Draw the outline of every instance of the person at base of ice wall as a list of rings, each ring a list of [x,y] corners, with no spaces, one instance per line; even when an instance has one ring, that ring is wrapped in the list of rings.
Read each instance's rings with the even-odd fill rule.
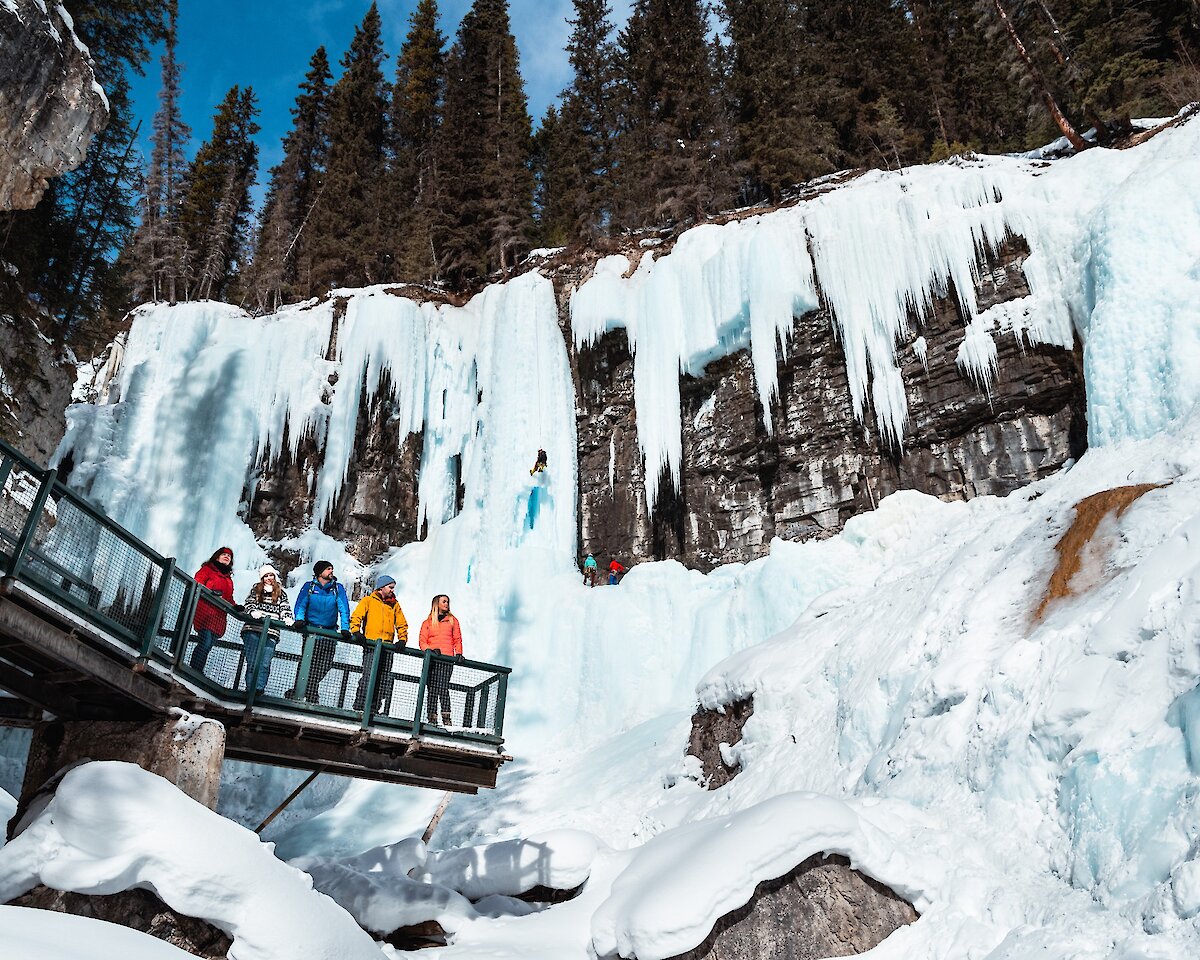
[[[609,570],[608,585],[617,585],[627,569],[617,560],[613,559],[609,566]]]

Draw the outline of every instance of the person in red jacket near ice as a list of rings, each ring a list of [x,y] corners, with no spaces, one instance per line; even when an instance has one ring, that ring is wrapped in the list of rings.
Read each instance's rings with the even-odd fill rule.
[[[193,625],[198,640],[189,660],[191,667],[203,673],[211,650],[227,629],[227,614],[208,600],[201,598],[197,604]],[[229,604],[234,604],[234,585],[232,574],[233,552],[231,548],[222,546],[200,568],[193,577],[197,583],[220,596]]]
[[[433,598],[429,617],[422,623],[419,634],[419,646],[421,650],[432,650],[448,657],[462,657],[462,640],[459,622],[450,611],[450,601],[447,595],[441,594]],[[433,724],[440,705],[441,724],[444,728],[452,723],[451,703],[449,689],[454,664],[436,659],[430,666],[426,704],[427,721]]]
[[[627,569],[614,558],[609,565],[609,574],[608,585],[617,585]]]

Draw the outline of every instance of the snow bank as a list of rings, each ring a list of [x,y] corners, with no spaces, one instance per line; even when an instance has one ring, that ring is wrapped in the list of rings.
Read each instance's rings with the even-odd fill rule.
[[[0,960],[112,960],[117,957],[127,960],[190,960],[192,955],[170,944],[146,934],[115,924],[93,919],[34,909],[0,905],[0,930],[4,931],[0,943]]]
[[[311,878],[276,859],[253,833],[216,815],[161,778],[129,763],[98,762],[82,765],[67,773],[47,807],[19,836],[0,850],[0,902],[6,902],[41,883],[58,890],[103,895],[138,887],[150,889],[177,912],[211,922],[234,938],[232,954],[243,960],[294,957],[378,960],[378,947],[335,902],[313,891]]]
[[[856,868],[916,900],[918,908],[927,907],[927,901],[915,892],[914,865],[898,857],[886,831],[859,817],[853,805],[814,794],[781,794],[737,814],[688,824],[658,835],[631,854],[630,862],[613,883],[610,895],[592,918],[592,947],[599,956],[636,957],[640,960],[662,960],[688,952],[706,939],[717,919],[748,903],[758,884],[784,875],[814,854],[841,854],[850,859]]]

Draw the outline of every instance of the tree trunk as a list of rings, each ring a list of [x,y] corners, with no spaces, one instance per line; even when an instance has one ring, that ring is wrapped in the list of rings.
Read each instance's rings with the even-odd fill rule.
[[[1085,150],[1090,145],[1080,135],[1062,111],[1037,67],[1020,38],[1000,0],[992,0],[997,12],[1019,56],[1025,64],[1047,107],[1055,123],[1066,138],[1077,151]]]

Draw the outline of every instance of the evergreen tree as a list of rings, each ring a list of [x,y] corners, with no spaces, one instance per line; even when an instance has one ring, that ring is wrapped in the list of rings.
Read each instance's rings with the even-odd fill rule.
[[[738,139],[739,158],[747,182],[742,197],[751,201],[764,198],[777,202],[782,188],[833,170],[839,153],[833,126],[820,118],[820,93],[823,89],[821,65],[815,61],[811,43],[803,28],[803,8],[793,0],[722,0],[732,53],[729,85]]]
[[[698,217],[732,199],[730,171],[721,161],[721,100],[713,70],[704,6],[699,0],[637,0],[625,30],[620,34],[621,59],[625,80],[622,105],[623,123],[618,142],[619,217],[626,226],[673,222]]]
[[[997,44],[989,38],[981,20],[981,10],[977,0],[909,0],[905,7],[917,37],[930,106],[934,113],[933,140],[929,155],[935,160],[966,151],[997,151],[1017,149],[1025,146],[1028,125],[1025,98],[1016,91],[1010,75],[1011,50],[1007,40]]]
[[[132,240],[132,291],[135,302],[165,299],[172,303],[176,301],[184,266],[184,249],[180,220],[186,164],[184,150],[191,136],[190,128],[183,122],[180,105],[180,83],[181,69],[176,57],[177,35],[177,9],[173,1],[169,11],[165,48],[161,61],[161,80],[158,109],[153,120],[152,153],[145,181],[140,223]]]
[[[409,31],[398,58],[392,110],[394,137],[393,179],[396,209],[401,217],[394,239],[394,256],[398,276],[430,280],[438,275],[438,259],[433,241],[440,224],[437,142],[445,84],[446,36],[439,30],[437,0],[420,0],[410,19]]]
[[[312,257],[312,281],[314,292],[335,286],[372,284],[385,279],[387,245],[385,207],[388,86],[382,71],[385,58],[378,7],[373,2],[355,34],[350,47],[341,62],[344,71],[330,92],[327,129],[328,153],[321,194],[313,206],[308,242]]]
[[[1052,70],[1069,93],[1065,95],[1075,113],[1104,130],[1115,120],[1117,127],[1125,125],[1131,116],[1156,114],[1165,108],[1161,82],[1181,55],[1186,55],[1189,29],[1195,41],[1195,27],[1200,26],[1200,10],[1187,0],[1032,0],[1013,13],[1025,14],[1038,40],[1049,52]]]
[[[929,103],[929,86],[917,34],[901,5],[893,0],[815,0],[804,5],[803,22],[815,46],[814,58],[827,90],[821,110],[836,133],[842,163],[857,166],[892,166],[924,159],[934,138],[933,110]]]
[[[566,245],[576,236],[575,206],[582,198],[579,159],[568,152],[578,147],[579,140],[566,131],[560,113],[551,105],[544,116],[534,139],[533,164],[535,175],[535,204],[538,214],[538,241],[541,246],[554,247]]]
[[[1083,150],[1089,145],[1077,130],[1060,105],[1060,99],[1056,94],[1034,57],[1030,49],[1022,38],[1021,33],[1009,14],[1002,0],[991,0],[1000,25],[1009,38],[1018,57],[1025,66],[1029,80],[1057,127],[1076,150]]]
[[[538,149],[542,171],[539,178],[544,237],[555,237],[554,245],[573,239],[587,241],[605,233],[612,220],[614,152],[618,121],[619,87],[616,47],[612,40],[611,7],[607,0],[574,0],[575,18],[569,21],[573,28],[566,47],[573,70],[573,84],[563,92],[561,113],[547,116],[539,136]],[[551,125],[553,136],[546,132],[547,122]],[[545,165],[553,157],[554,170]]]
[[[227,298],[239,264],[243,259],[249,237],[252,206],[250,189],[257,180],[258,149],[252,138],[259,131],[255,98],[251,88],[241,89],[235,85],[228,92],[216,111],[211,137],[199,149],[189,171],[180,223],[187,259],[190,299]]]
[[[532,130],[506,0],[476,0],[460,25],[458,39],[447,60],[448,80],[440,149],[445,224],[440,241],[444,272],[454,280],[483,275],[494,269],[506,270],[516,263],[532,234],[533,173],[531,168]]]
[[[314,54],[292,111],[293,127],[283,140],[284,159],[271,171],[248,285],[258,309],[275,309],[286,300],[301,300],[312,296],[310,238],[307,220],[320,193],[328,144],[325,132],[331,74],[326,52],[322,45]]]

